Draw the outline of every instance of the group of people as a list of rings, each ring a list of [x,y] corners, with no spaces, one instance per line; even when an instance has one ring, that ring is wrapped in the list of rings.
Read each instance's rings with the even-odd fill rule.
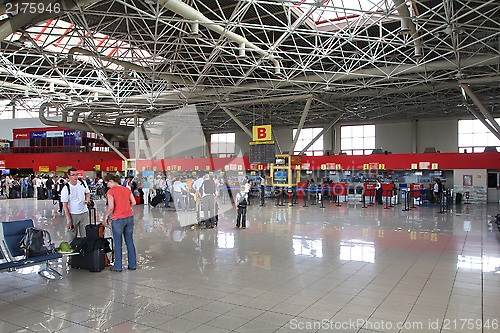
[[[6,199],[27,198],[36,198],[41,200],[48,199],[52,199],[54,194],[55,186],[59,178],[48,176],[38,176],[18,177],[7,175],[1,177],[0,195]]]
[[[230,198],[232,203],[237,211],[237,227],[246,228],[246,208],[249,204],[249,194],[251,187],[251,182],[247,179],[243,180],[240,192],[236,196],[236,200],[233,198],[228,179],[216,178],[208,174],[204,174],[194,181],[191,177],[170,177],[158,175],[156,179],[151,179],[143,178],[143,182],[149,189],[151,182],[153,187],[152,191],[145,192],[154,196],[159,194],[164,196],[164,206],[168,208],[171,197],[176,211],[184,211],[192,207],[199,215],[201,220],[205,221],[206,228],[212,228],[216,225],[215,218],[217,214],[216,204],[216,200],[219,194],[219,189],[227,185]],[[144,196],[144,203],[148,203],[149,197]]]
[[[113,271],[122,272],[122,242],[125,238],[128,260],[128,268],[134,271],[137,267],[137,263],[135,246],[133,240],[133,230],[134,224],[132,207],[137,203],[131,190],[125,186],[121,186],[121,177],[115,175],[109,174],[102,180],[108,190],[106,191],[107,207],[104,224],[108,227],[111,227],[113,237],[115,260],[112,267]],[[89,209],[88,207],[91,202],[89,186],[86,182],[80,179],[77,169],[71,167],[68,171],[68,180],[67,185],[64,185],[60,193],[60,200],[62,204],[64,214],[67,220],[66,224],[72,238],[86,236],[86,227],[90,222]]]
[[[39,200],[57,200],[60,194],[62,188],[66,182],[65,177],[45,175],[34,175],[23,177],[18,177],[7,175],[1,177],[0,194],[1,196],[7,199],[26,198],[35,198]],[[93,190],[96,194],[100,194],[104,195],[105,191],[105,185],[101,177],[91,178],[87,176],[85,182],[89,188]]]
[[[128,262],[128,268],[132,270],[137,268],[136,250],[133,240],[133,231],[134,223],[132,207],[138,203],[136,197],[139,189],[142,193],[144,204],[148,204],[150,193],[161,191],[165,192],[165,206],[168,206],[172,194],[175,210],[186,210],[183,194],[189,198],[193,197],[195,209],[203,214],[206,228],[215,228],[216,202],[218,194],[218,187],[225,184],[224,179],[213,179],[209,174],[205,174],[194,181],[189,178],[180,177],[174,178],[158,176],[157,179],[130,177],[122,177],[110,174],[102,178],[89,178],[81,179],[77,169],[71,167],[68,171],[68,179],[45,176],[28,177],[28,187],[32,184],[34,197],[42,196],[41,188],[46,190],[47,198],[54,199],[58,198],[60,202],[60,211],[65,215],[70,241],[76,237],[86,237],[86,227],[90,222],[89,209],[91,202],[91,188],[103,188],[102,193],[106,193],[107,207],[104,224],[112,230],[114,245],[115,260],[112,267],[112,271],[122,271],[122,244],[124,239],[127,250]],[[249,203],[250,181],[246,180],[241,186],[240,191],[232,202],[237,212],[236,227],[246,228],[246,210]],[[14,183],[12,177],[2,177],[2,189],[10,190]]]

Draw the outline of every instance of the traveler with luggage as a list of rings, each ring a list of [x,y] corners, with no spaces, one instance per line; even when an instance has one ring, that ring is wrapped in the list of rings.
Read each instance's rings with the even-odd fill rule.
[[[69,180],[62,188],[60,196],[61,196],[62,208],[67,219],[67,226],[70,231],[72,241],[76,237],[85,237],[86,235],[85,227],[89,224],[89,217],[87,205],[90,203],[90,192],[84,181],[78,178],[79,176],[76,168],[70,168],[68,171],[68,176]]]
[[[128,262],[128,269],[133,270],[137,269],[137,263],[135,246],[133,240],[133,232],[134,224],[132,207],[136,204],[135,198],[130,190],[123,186],[119,185],[120,180],[119,176],[109,174],[104,178],[109,188],[107,193],[108,207],[106,214],[105,223],[108,227],[111,226],[113,236],[115,260],[111,270],[118,272],[122,272],[122,237],[124,238],[127,250]]]

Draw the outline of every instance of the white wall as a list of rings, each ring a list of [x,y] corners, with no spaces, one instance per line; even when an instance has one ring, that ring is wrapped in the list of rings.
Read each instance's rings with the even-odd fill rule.
[[[434,147],[441,152],[458,152],[458,126],[456,118],[428,120],[376,123],[376,146],[395,154],[406,153],[422,153],[426,147]],[[182,135],[166,148],[164,155],[159,154],[156,158],[182,158],[186,156],[202,157],[205,153],[202,141],[201,134],[193,135],[193,131],[188,130],[187,135]],[[13,140],[12,130],[18,128],[34,128],[51,127],[41,123],[37,117],[29,119],[12,119],[2,120],[2,130],[0,138]],[[273,127],[276,143],[276,152],[279,153],[278,144],[283,151],[288,151],[293,141],[292,133],[293,127]],[[340,127],[344,124],[340,123],[335,126],[324,134],[324,150],[333,150],[337,155],[340,151]],[[236,134],[236,155],[241,156],[249,152],[249,143],[252,139],[240,129]],[[152,140],[150,144],[157,148],[168,139],[169,135]],[[141,149],[145,149],[145,145],[141,143]]]
[[[205,151],[207,151],[204,146],[206,145],[205,138],[201,131],[191,131],[188,129],[178,136],[154,157],[158,159],[191,158],[191,157],[196,158],[204,157]],[[175,135],[175,131],[168,131],[163,132],[163,136],[159,137],[151,138],[148,140],[149,148],[145,140],[140,140],[140,149],[146,153],[146,158],[150,157],[149,150],[153,154]],[[129,146],[133,147],[134,143],[133,139],[129,139]]]
[[[469,190],[470,199],[469,202],[476,203],[487,203],[487,170],[483,169],[454,169],[454,191],[464,193]],[[463,186],[463,179],[464,175],[472,175],[472,186]],[[465,201],[465,196],[462,200]]]
[[[376,148],[382,148],[394,154],[417,153],[423,153],[426,147],[434,147],[439,151],[443,153],[448,152],[458,152],[458,126],[456,118],[444,119],[439,119],[435,120],[415,121],[411,120],[407,121],[376,123]],[[340,127],[345,124],[339,123],[324,134],[324,150],[334,150],[335,155],[340,152]],[[293,127],[273,127],[273,131],[275,135],[275,139],[283,151],[289,151],[293,139],[292,135]],[[236,143],[243,151],[243,153],[249,152],[249,147],[248,143],[252,139],[242,131],[236,131]]]
[[[19,119],[1,119],[1,130],[0,139],[4,139],[13,140],[13,129],[34,128],[54,127],[52,126],[48,126],[44,124],[37,118],[23,118]]]
[[[444,153],[447,152],[458,152],[458,121],[455,117],[449,120],[433,120],[417,121],[417,153],[423,153],[426,147],[435,147],[437,151]]]
[[[385,151],[389,151],[395,154],[414,153],[413,143],[414,125],[412,122],[402,122],[398,123],[386,123],[376,124],[376,148],[381,148]]]
[[[235,132],[235,141],[236,145],[235,150],[235,154],[238,156],[244,156],[245,153],[249,153],[250,147],[249,143],[251,140],[251,138],[246,132],[242,131],[239,131]]]

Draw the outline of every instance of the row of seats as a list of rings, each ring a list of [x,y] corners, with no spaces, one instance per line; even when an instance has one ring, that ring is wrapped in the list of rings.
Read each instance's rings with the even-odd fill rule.
[[[27,228],[34,227],[34,222],[30,219],[26,220],[3,222],[0,223],[0,271],[13,271],[17,269],[36,265],[45,264],[45,268],[42,268],[39,272],[40,275],[48,279],[61,278],[61,274],[50,266],[50,261],[58,259],[62,257],[62,255],[58,253],[54,253],[35,257],[25,258],[23,249],[21,247],[21,241],[25,234]]]

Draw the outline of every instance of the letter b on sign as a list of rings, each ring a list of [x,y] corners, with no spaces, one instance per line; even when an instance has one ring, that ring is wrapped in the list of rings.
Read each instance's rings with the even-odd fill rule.
[[[256,141],[260,141],[271,140],[272,136],[271,135],[271,125],[262,125],[260,126],[253,126],[253,140]]]

